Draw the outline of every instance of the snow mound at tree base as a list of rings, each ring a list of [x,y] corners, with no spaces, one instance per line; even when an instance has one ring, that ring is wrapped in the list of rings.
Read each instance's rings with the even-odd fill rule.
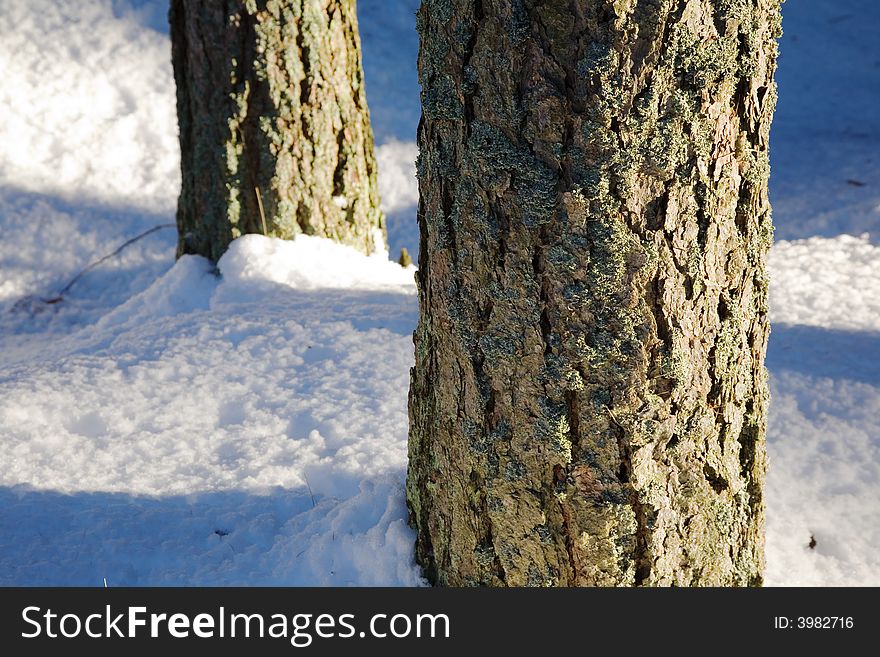
[[[0,523],[0,584],[100,585],[104,576],[114,585],[196,584],[411,585],[422,582],[412,557],[414,534],[407,525],[403,491],[406,462],[408,372],[412,359],[411,334],[417,311],[413,274],[380,255],[368,256],[319,238],[300,237],[291,242],[250,235],[235,242],[216,273],[208,260],[185,256],[155,282],[92,325],[58,338],[39,355],[6,369],[0,384],[0,424],[7,467],[0,472],[0,494],[5,512]]]

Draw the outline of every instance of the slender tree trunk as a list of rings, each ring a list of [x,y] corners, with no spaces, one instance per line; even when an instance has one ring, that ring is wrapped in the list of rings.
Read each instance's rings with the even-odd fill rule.
[[[773,236],[768,198],[768,133],[776,95],[773,77],[780,25],[779,0],[424,0],[418,16],[423,117],[419,132],[420,314],[410,392],[410,464],[406,497],[418,535],[417,556],[431,582],[452,585],[758,585],[762,581],[767,384],[763,362],[768,332],[766,255]]]
[[[289,239],[300,232],[332,238],[367,252],[384,245],[384,220],[379,210],[372,136],[364,87],[354,0],[172,0],[169,14],[180,132],[182,185],[177,217],[180,236],[178,253],[198,253],[217,261],[232,239],[246,233],[262,233]]]

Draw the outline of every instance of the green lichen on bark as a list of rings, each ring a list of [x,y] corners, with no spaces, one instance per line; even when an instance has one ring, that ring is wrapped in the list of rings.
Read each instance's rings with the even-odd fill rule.
[[[286,239],[302,233],[332,238],[368,253],[384,245],[384,219],[379,209],[373,142],[365,94],[354,0],[172,0],[169,14],[181,144],[182,188],[178,206],[179,253],[198,253],[217,261],[232,239],[246,233],[262,233]]]
[[[775,100],[773,77],[780,15],[777,0],[502,0],[496,1],[424,0],[417,19],[422,42],[419,65],[424,113],[419,133],[420,321],[415,334],[416,361],[411,380],[408,503],[418,535],[417,556],[431,582],[457,585],[759,585],[763,566],[763,482],[767,387],[763,361],[768,333],[766,255],[773,235],[767,193],[769,128]]]

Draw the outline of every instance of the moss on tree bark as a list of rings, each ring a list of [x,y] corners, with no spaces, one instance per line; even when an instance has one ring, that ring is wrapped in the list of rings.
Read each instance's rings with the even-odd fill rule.
[[[182,186],[177,217],[180,237],[178,253],[197,253],[217,261],[232,239],[246,233],[261,233],[289,239],[300,232],[332,238],[367,252],[384,245],[384,220],[379,209],[372,136],[364,86],[354,0],[172,0],[169,14],[181,145]]]
[[[767,384],[763,362],[768,334],[766,254],[773,238],[768,194],[768,134],[776,96],[773,78],[781,17],[775,0],[424,0],[418,15],[423,116],[419,132],[420,320],[415,336],[416,363],[411,375],[408,504],[418,534],[417,557],[430,580],[438,584],[512,586],[597,585],[758,585],[762,578]]]

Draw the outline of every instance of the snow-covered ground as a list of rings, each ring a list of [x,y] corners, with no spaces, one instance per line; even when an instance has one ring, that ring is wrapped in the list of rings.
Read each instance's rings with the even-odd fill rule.
[[[46,304],[86,265],[151,227],[172,222],[180,176],[164,0],[0,0],[0,378],[0,585],[84,585],[237,584],[416,585],[422,582],[411,555],[413,536],[405,521],[406,399],[417,303],[411,274],[380,253],[368,258],[316,238],[284,243],[252,235],[236,242],[219,263],[219,273],[194,256],[174,262],[174,229],[160,229],[82,277],[57,304]],[[767,492],[767,583],[774,585],[880,585],[880,223],[880,46],[880,5],[872,0],[789,0],[784,7],[779,106],[773,134],[773,196],[778,239],[771,254],[773,331],[768,358],[773,396],[768,440],[771,463]],[[359,0],[359,18],[392,260],[402,246],[416,254],[414,138],[419,112],[414,21],[418,0]]]

